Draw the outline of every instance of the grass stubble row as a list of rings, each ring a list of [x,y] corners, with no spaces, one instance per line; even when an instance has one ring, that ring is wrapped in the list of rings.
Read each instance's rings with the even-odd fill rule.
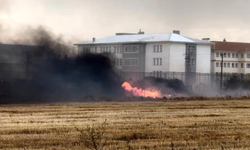
[[[100,140],[105,139],[106,143],[103,149],[136,149],[155,149],[170,150],[174,149],[178,150],[211,149],[250,149],[250,100],[205,100],[201,101],[157,101],[135,102],[110,102],[88,103],[62,103],[40,104],[18,105],[0,105],[0,149],[11,149],[15,150],[32,149],[46,149],[51,150],[76,149],[74,150],[88,149],[82,141],[80,137],[81,133],[77,129],[84,131],[89,127],[99,130],[101,124],[106,123],[104,134]]]

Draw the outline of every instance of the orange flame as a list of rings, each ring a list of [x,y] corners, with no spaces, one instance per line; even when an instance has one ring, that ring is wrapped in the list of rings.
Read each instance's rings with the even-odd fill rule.
[[[143,90],[136,87],[132,87],[128,82],[124,82],[122,85],[122,89],[123,88],[127,91],[132,93],[134,97],[135,96],[148,97],[157,98],[161,97],[161,92],[156,90],[152,91],[154,90]]]

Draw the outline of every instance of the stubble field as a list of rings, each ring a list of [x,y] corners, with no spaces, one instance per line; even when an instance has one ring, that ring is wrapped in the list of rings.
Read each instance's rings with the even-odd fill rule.
[[[54,150],[73,149],[77,150],[84,149],[126,149],[130,150],[147,149],[151,150],[155,149],[170,150],[219,149],[250,149],[250,100],[205,100],[201,101],[156,101],[134,102],[109,102],[87,103],[62,103],[17,105],[0,105],[0,149],[26,150],[31,149],[41,149]]]

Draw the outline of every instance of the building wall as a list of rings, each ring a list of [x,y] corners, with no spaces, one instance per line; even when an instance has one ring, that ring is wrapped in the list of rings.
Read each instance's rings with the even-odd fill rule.
[[[101,47],[108,48],[109,52],[113,54],[114,59],[122,59],[122,66],[117,66],[124,71],[147,72],[155,72],[159,71],[164,72],[185,72],[185,61],[186,47],[187,47],[185,43],[177,43],[158,42],[154,43],[141,44],[141,43],[111,45],[96,45],[78,46],[79,53],[82,53],[84,48],[89,48],[90,52],[94,52],[101,53]],[[193,72],[205,73],[209,73],[211,69],[211,65],[210,56],[211,54],[210,49],[210,45],[195,45],[195,48],[197,55],[194,55],[195,64],[192,68]],[[135,53],[128,53],[124,52],[124,48],[130,45],[139,46],[139,51]],[[125,66],[125,60],[130,58],[137,58],[139,62],[137,66]],[[114,47],[122,47],[122,53],[114,53],[115,51]],[[154,51],[154,46],[161,46],[161,52]],[[154,59],[161,59],[161,64],[155,64]]]
[[[123,47],[123,61],[122,70],[128,72],[145,72],[145,44],[135,43],[131,44],[124,44]],[[131,62],[136,60],[137,61],[139,61],[135,64],[128,64]],[[130,48],[132,50],[129,50]],[[127,61],[128,63],[125,62]],[[126,50],[127,48],[128,50]]]
[[[210,73],[211,69],[211,46],[209,45],[197,45],[197,51],[196,68],[196,72],[201,73]]]
[[[185,58],[186,48],[186,44],[182,43],[178,44],[180,43],[172,43],[170,44],[169,65],[169,71],[172,72],[185,72]]]
[[[160,71],[165,72],[169,71],[169,67],[170,59],[169,60],[170,54],[169,56],[170,48],[170,44],[168,43],[150,43],[146,44],[146,47],[145,52],[146,50],[145,59],[145,71],[148,72],[153,72]],[[162,49],[161,52],[154,51],[154,46],[161,46]],[[154,64],[154,59],[158,59],[157,58],[159,59],[160,57],[161,61],[161,65]]]
[[[185,61],[185,72],[196,72],[196,67],[197,51],[196,53],[197,49],[197,45],[195,44],[186,44],[186,48]]]
[[[121,44],[112,44],[106,45],[108,44],[103,44],[101,45],[79,45],[78,48],[78,54],[87,53],[102,53],[106,52],[111,54],[112,57],[110,58],[112,59],[114,64],[117,68],[117,69],[122,70],[123,63],[123,45]]]

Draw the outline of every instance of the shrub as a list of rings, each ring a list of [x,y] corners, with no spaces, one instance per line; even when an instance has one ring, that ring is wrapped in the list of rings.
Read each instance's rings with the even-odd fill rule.
[[[79,137],[80,143],[84,145],[86,147],[92,150],[102,150],[106,145],[107,139],[105,133],[106,135],[106,125],[107,127],[106,120],[105,122],[98,126],[99,127],[94,127],[94,125],[89,126],[88,125],[86,129],[80,129],[76,127],[77,131],[81,132],[80,133]]]

